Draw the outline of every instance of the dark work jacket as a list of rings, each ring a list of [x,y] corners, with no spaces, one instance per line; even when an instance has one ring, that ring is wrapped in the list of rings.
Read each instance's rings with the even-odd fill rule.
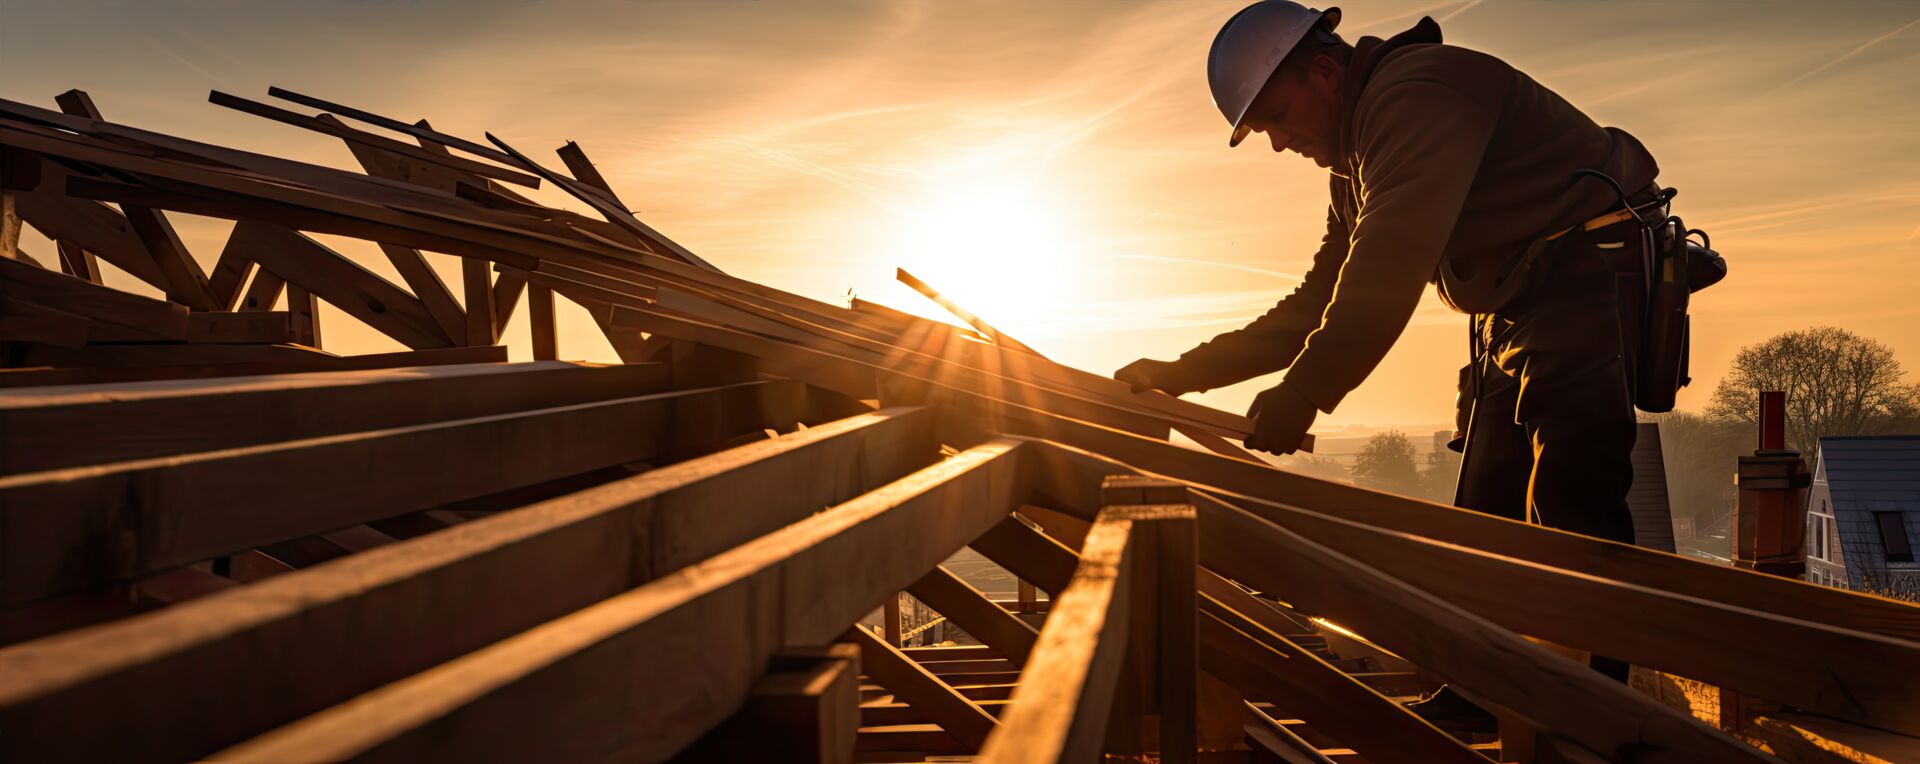
[[[1343,81],[1350,108],[1342,127],[1343,157],[1334,167],[1326,232],[1302,283],[1272,309],[1242,329],[1222,334],[1184,354],[1180,361],[1205,390],[1288,368],[1284,383],[1328,413],[1370,374],[1404,329],[1428,283],[1438,283],[1441,267],[1467,287],[1441,297],[1461,312],[1490,312],[1488,281],[1507,272],[1533,239],[1597,216],[1616,206],[1616,194],[1601,181],[1573,179],[1575,169],[1602,169],[1631,190],[1651,184],[1658,170],[1651,154],[1626,131],[1600,126],[1564,99],[1502,61],[1482,53],[1440,43],[1439,27],[1425,18],[1419,25],[1384,42],[1372,37],[1357,42]]]

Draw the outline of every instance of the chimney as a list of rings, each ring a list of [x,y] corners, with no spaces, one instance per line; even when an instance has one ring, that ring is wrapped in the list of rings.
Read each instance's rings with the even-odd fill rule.
[[[1799,453],[1785,447],[1785,392],[1767,391],[1760,394],[1757,446],[1752,456],[1740,456],[1737,475],[1738,501],[1733,518],[1732,552],[1735,566],[1775,575],[1798,578],[1804,574],[1805,497],[1812,478]]]

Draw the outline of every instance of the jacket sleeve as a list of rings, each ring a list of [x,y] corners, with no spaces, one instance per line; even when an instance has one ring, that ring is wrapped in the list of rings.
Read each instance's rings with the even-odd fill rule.
[[[1364,381],[1402,333],[1442,256],[1489,142],[1494,122],[1492,115],[1450,86],[1427,80],[1396,81],[1363,101],[1354,116],[1357,152],[1355,181],[1361,195],[1349,251],[1319,327],[1310,334],[1283,382],[1323,411],[1331,413],[1344,397]]]
[[[1201,390],[1224,386],[1286,368],[1304,345],[1308,334],[1320,325],[1322,313],[1331,295],[1340,267],[1348,253],[1349,231],[1331,206],[1328,212],[1327,229],[1310,269],[1297,287],[1268,311],[1243,328],[1221,334],[1182,355],[1178,361]]]

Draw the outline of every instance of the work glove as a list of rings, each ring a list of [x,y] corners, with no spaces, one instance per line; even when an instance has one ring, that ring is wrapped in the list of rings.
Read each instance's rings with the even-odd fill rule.
[[[1178,361],[1170,362],[1141,358],[1115,371],[1114,378],[1130,385],[1134,393],[1143,393],[1153,390],[1159,390],[1171,396],[1177,396],[1206,389],[1204,385],[1194,379],[1194,375]]]
[[[1257,395],[1247,414],[1253,425],[1253,432],[1243,443],[1249,449],[1281,455],[1291,454],[1298,449],[1317,414],[1316,406],[1297,391],[1283,382]]]

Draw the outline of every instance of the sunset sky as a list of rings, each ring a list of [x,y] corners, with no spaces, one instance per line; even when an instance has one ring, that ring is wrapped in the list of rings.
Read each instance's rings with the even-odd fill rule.
[[[205,103],[212,88],[263,101],[272,84],[475,138],[488,130],[541,159],[566,140],[578,140],[640,217],[730,273],[828,301],[854,295],[933,316],[939,310],[892,281],[902,265],[1053,359],[1103,373],[1141,355],[1167,358],[1253,317],[1291,289],[1307,265],[1325,218],[1325,172],[1254,140],[1233,151],[1205,83],[1204,57],[1215,31],[1243,0],[948,2],[232,2],[0,0],[0,97],[46,105],[70,87],[88,91],[110,121],[343,167],[355,166],[338,141]],[[1680,406],[1700,409],[1736,349],[1788,329],[1834,324],[1888,342],[1910,369],[1920,365],[1920,2],[1526,0],[1364,1],[1343,5],[1345,35],[1397,33],[1426,13],[1440,21],[1448,42],[1494,53],[1651,148],[1688,224],[1706,228],[1731,265],[1730,279],[1695,299],[1695,382]],[[1430,295],[1395,351],[1323,426],[1437,425],[1451,420],[1454,372],[1465,358],[1464,322]],[[329,349],[350,354],[400,348],[331,310],[322,331]],[[562,357],[614,360],[582,311],[563,313]],[[230,223],[175,216],[187,244],[210,266]],[[1239,412],[1270,378],[1198,396],[1209,404]],[[340,248],[397,283],[398,277],[370,245]],[[524,316],[508,330],[517,358],[527,355]],[[556,190],[541,189],[542,202],[575,206]],[[28,235],[24,249],[52,254],[43,239]],[[436,258],[458,290],[452,258]]]

